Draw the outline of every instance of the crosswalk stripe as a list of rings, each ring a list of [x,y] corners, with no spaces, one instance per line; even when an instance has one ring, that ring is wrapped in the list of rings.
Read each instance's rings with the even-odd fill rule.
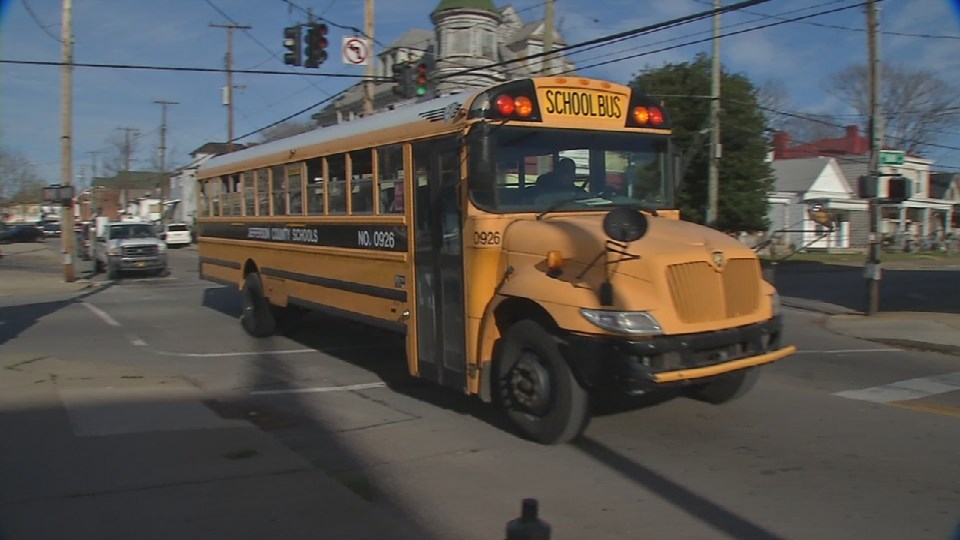
[[[915,400],[950,392],[960,390],[960,371],[933,376],[908,379],[884,385],[854,390],[843,391],[834,393],[834,396],[877,403],[889,403]]]

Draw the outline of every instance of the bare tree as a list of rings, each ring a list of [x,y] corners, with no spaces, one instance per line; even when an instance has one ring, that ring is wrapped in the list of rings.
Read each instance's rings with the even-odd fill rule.
[[[909,152],[920,153],[925,147],[939,138],[938,132],[943,128],[954,124],[960,116],[960,89],[941,78],[933,71],[904,64],[883,64],[880,71],[881,80],[880,106],[887,145],[898,147]],[[852,65],[830,77],[827,89],[831,94],[845,102],[866,118],[869,113],[869,73],[866,65]]]
[[[312,122],[299,122],[290,120],[264,130],[261,134],[260,141],[262,143],[289,137],[309,131],[317,126]]]
[[[42,202],[42,188],[47,184],[39,175],[34,165],[23,155],[15,151],[0,147],[0,203],[6,203],[10,202],[17,203]]]
[[[796,142],[812,142],[830,138],[834,138],[843,136],[844,132],[836,118],[828,114],[806,113],[804,115],[787,117],[784,121],[782,130],[790,133],[792,140]]]
[[[763,114],[766,120],[766,127],[771,130],[780,131],[785,130],[785,125],[790,117],[785,113],[789,106],[789,95],[785,84],[780,80],[771,79],[758,86],[757,91],[757,103]]]
[[[122,132],[123,128],[118,128],[119,131],[113,133],[104,140],[105,144],[108,148],[103,159],[102,166],[106,175],[115,175],[121,171],[134,168],[134,164],[138,161],[137,155],[140,150],[140,141],[141,135],[136,131]]]

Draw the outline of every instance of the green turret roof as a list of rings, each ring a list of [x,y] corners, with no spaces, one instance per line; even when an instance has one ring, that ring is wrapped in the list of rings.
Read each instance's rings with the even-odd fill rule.
[[[441,0],[440,4],[434,10],[432,13],[453,9],[471,9],[499,13],[499,12],[495,7],[492,0]]]

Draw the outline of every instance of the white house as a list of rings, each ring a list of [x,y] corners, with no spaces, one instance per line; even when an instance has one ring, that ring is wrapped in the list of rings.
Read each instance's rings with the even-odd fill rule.
[[[868,227],[867,202],[857,198],[835,159],[827,156],[796,159],[776,160],[771,163],[774,173],[774,191],[768,195],[769,207],[770,234],[775,238],[773,244],[794,249],[837,250],[863,247],[866,242],[866,231]],[[835,217],[835,227],[833,231],[813,220],[808,211],[812,205],[818,205]]]

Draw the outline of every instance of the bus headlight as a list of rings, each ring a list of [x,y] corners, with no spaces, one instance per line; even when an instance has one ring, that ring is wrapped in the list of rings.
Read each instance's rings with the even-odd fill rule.
[[[647,312],[637,311],[615,311],[597,310],[582,308],[580,311],[583,317],[596,326],[609,331],[634,335],[659,335],[663,333],[662,329],[656,319]]]

